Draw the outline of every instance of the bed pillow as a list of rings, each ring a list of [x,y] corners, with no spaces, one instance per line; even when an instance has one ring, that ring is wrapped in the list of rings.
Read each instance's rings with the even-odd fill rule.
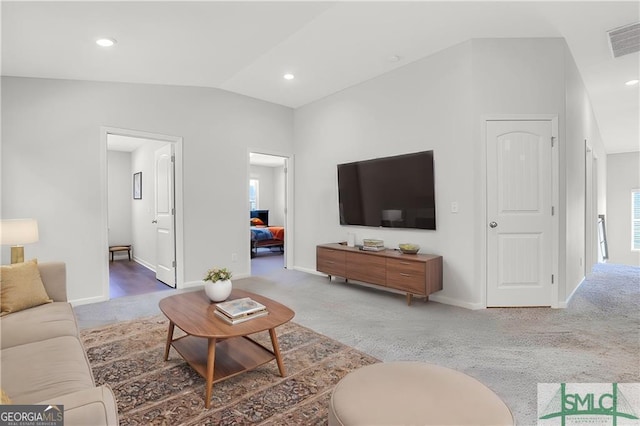
[[[256,226],[260,226],[264,225],[264,222],[259,218],[251,218],[251,225]]]
[[[0,275],[0,316],[19,311],[32,307],[52,302],[45,290],[38,268],[36,258],[27,262],[1,266]]]

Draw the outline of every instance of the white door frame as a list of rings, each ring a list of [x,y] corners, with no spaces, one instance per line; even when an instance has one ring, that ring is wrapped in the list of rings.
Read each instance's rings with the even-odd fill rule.
[[[597,157],[587,140],[585,138],[585,239],[584,272],[585,278],[590,274],[594,265],[599,262],[598,253],[598,233],[597,224],[598,218],[597,167]]]
[[[245,189],[247,204],[247,213],[249,210],[249,200],[248,196],[249,192],[250,166],[250,154],[253,153],[282,157],[286,159],[285,188],[285,243],[284,247],[286,264],[283,266],[288,269],[293,269],[294,265],[294,261],[293,257],[294,249],[293,227],[294,221],[294,188],[293,184],[294,168],[294,155],[290,153],[286,153],[269,150],[248,148],[246,156],[247,161],[245,183]],[[250,244],[251,238],[251,231],[248,225],[246,228],[246,238],[247,244]],[[244,251],[248,259],[249,271],[251,270],[250,247]]]
[[[559,286],[564,280],[559,277],[559,218],[560,214],[559,203],[559,158],[558,154],[561,141],[558,136],[558,116],[554,114],[487,114],[481,116],[481,173],[482,177],[481,202],[481,212],[477,226],[482,226],[481,239],[481,260],[480,264],[481,282],[481,304],[485,309],[487,305],[487,280],[488,245],[487,178],[487,139],[486,134],[488,121],[551,121],[551,132],[554,139],[554,146],[552,150],[552,204],[555,209],[555,213],[552,217],[552,254],[551,265],[554,282],[551,286],[551,308],[559,308]]]
[[[108,180],[107,157],[107,138],[109,134],[162,141],[175,144],[175,225],[176,255],[176,289],[184,288],[184,242],[183,234],[184,230],[183,223],[183,170],[182,166],[183,146],[183,138],[179,137],[142,131],[103,126],[100,129],[101,204],[102,244],[105,254],[103,263],[102,280],[102,300],[109,300],[109,260],[107,255],[108,251]]]

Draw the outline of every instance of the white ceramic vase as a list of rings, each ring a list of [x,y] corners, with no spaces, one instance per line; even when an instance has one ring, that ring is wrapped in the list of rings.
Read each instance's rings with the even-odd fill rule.
[[[225,280],[223,281],[212,282],[210,281],[205,281],[204,288],[206,294],[211,301],[216,302],[220,302],[226,300],[229,296],[231,292],[232,288],[232,284],[231,280]]]

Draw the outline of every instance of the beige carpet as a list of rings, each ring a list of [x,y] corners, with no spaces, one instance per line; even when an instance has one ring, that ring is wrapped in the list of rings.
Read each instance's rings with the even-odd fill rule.
[[[81,334],[97,383],[111,386],[117,398],[121,425],[208,425],[253,424],[276,425],[288,424],[305,425],[322,425],[327,423],[327,406],[331,391],[337,382],[350,371],[379,360],[294,323],[286,324],[276,329],[288,376],[284,378],[280,377],[275,360],[254,370],[215,384],[213,388],[212,406],[208,411],[204,407],[205,381],[187,365],[172,348],[168,362],[163,360],[168,322],[164,315],[92,329],[83,330]],[[267,332],[251,336],[269,347],[270,341]]]

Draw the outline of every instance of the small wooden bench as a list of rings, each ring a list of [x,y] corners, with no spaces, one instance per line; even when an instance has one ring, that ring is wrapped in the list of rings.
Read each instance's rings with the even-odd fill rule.
[[[129,261],[131,261],[131,245],[118,245],[116,246],[110,246],[109,249],[110,254],[112,263],[114,260],[114,253],[117,252],[123,251],[127,251]]]

